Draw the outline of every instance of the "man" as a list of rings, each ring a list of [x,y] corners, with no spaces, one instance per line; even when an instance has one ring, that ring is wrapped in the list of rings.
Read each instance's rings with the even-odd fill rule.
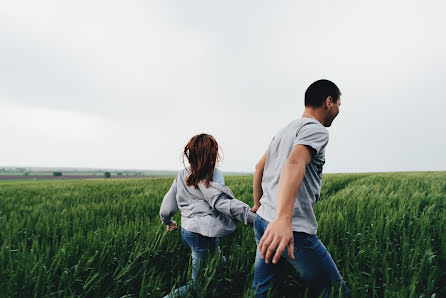
[[[327,296],[331,294],[338,295],[340,288],[344,297],[350,292],[343,281],[329,253],[316,235],[318,225],[312,209],[319,198],[322,180],[322,170],[325,159],[325,150],[329,136],[327,129],[338,114],[341,103],[339,89],[333,82],[326,80],[318,80],[309,86],[305,93],[305,111],[303,115],[278,132],[271,142],[268,149],[256,166],[253,185],[254,203],[252,211],[257,213],[254,225],[255,236],[258,246],[255,263],[254,278],[252,289],[256,296],[265,297],[284,269],[286,259],[302,275],[309,287],[318,295]]]

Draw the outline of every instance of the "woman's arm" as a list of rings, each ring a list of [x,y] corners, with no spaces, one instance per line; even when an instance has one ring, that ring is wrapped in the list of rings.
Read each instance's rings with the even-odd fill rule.
[[[173,220],[172,222],[172,217],[179,209],[177,204],[176,197],[177,182],[178,176],[177,176],[173,182],[169,190],[164,197],[163,201],[160,208],[160,217],[163,224],[171,226],[174,222]]]
[[[218,196],[213,205],[214,209],[224,214],[228,215],[237,220],[247,225],[249,224],[253,224],[255,216],[255,213],[252,212],[250,207],[245,203],[231,197],[224,193],[223,193]]]

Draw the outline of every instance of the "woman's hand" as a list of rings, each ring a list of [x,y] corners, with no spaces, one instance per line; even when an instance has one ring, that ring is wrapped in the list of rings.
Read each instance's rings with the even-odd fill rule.
[[[167,225],[167,229],[169,232],[177,230],[178,227],[176,222],[174,221],[173,220],[172,225],[171,223],[168,227]]]

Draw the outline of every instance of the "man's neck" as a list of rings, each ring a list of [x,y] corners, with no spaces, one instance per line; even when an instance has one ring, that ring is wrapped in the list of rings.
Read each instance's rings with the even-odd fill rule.
[[[323,120],[324,118],[322,114],[319,110],[307,107],[306,107],[302,116],[304,118],[313,118],[322,124],[323,124]]]

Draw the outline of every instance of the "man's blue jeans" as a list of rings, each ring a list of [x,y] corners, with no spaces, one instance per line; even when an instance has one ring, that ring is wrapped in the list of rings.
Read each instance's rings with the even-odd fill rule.
[[[226,259],[221,253],[219,245],[219,241],[218,237],[207,237],[197,233],[191,232],[181,228],[181,236],[183,241],[191,248],[192,254],[192,280],[185,285],[173,291],[165,297],[185,297],[189,291],[191,291],[196,285],[200,275],[202,271],[206,265],[207,261],[211,258],[217,253],[220,255],[220,260],[224,262]]]
[[[257,215],[254,222],[254,229],[257,246],[254,274],[254,280],[252,286],[252,292],[257,297],[266,297],[270,288],[279,280],[284,277],[282,275],[285,271],[286,261],[290,262],[293,267],[302,275],[308,286],[314,293],[323,297],[329,297],[333,287],[333,296],[339,296],[342,291],[342,297],[350,297],[350,291],[342,280],[341,276],[331,256],[316,235],[312,235],[300,232],[293,232],[294,236],[294,253],[295,261],[289,258],[287,248],[283,252],[280,260],[277,264],[267,263],[261,257],[258,245],[263,234],[269,222]]]

